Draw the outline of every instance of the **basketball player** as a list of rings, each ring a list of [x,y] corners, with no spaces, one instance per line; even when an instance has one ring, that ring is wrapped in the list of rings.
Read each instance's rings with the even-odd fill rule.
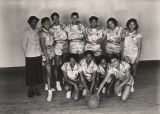
[[[102,53],[101,44],[103,40],[102,39],[102,32],[103,34],[102,28],[101,30],[98,26],[98,17],[94,16],[92,16],[89,18],[90,26],[91,27],[87,27],[86,30],[86,40],[87,42],[85,46],[85,51],[90,50],[94,52],[95,58],[96,63],[98,64],[99,63],[98,59],[99,61],[100,56]]]
[[[51,18],[53,22],[53,23],[50,28],[49,31],[52,35],[55,42],[54,44],[55,56],[55,62],[54,73],[56,81],[56,87],[58,91],[62,91],[61,82],[62,84],[62,76],[60,67],[61,67],[63,61],[65,61],[61,58],[65,57],[65,55],[68,51],[68,47],[67,36],[66,32],[64,30],[65,25],[60,23],[59,18],[59,14],[55,12],[53,14],[52,12]]]
[[[97,92],[98,97],[101,90],[104,86],[107,81],[109,81],[110,77],[113,76],[116,78],[116,83],[115,81],[114,89],[115,93],[119,96],[121,96],[121,99],[124,101],[126,101],[131,91],[131,88],[133,84],[133,80],[134,81],[132,76],[130,72],[131,69],[129,64],[123,61],[120,61],[120,57],[115,54],[114,53],[111,57],[110,61],[110,65],[108,71],[108,72],[105,78],[101,84]]]
[[[79,60],[82,59],[84,51],[84,40],[85,42],[84,34],[85,28],[83,24],[79,21],[79,14],[77,12],[73,12],[71,15],[71,17],[72,23],[65,27],[65,30],[67,33],[70,44],[69,42],[69,52],[71,53],[78,54],[78,58]]]
[[[54,55],[53,44],[54,41],[52,37],[49,32],[50,23],[50,19],[48,17],[44,17],[43,19],[42,17],[41,24],[42,26],[41,27],[39,35],[40,37],[41,46],[43,53],[43,60],[45,68],[46,68],[47,74],[48,90],[48,94],[47,101],[50,102],[51,102],[52,98],[52,91],[50,85],[51,81],[51,77],[52,73],[51,66],[53,59]]]

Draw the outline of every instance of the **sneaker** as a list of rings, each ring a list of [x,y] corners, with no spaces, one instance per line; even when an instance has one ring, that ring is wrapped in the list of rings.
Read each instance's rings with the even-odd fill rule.
[[[121,92],[117,94],[120,98],[121,95]]]
[[[86,89],[84,89],[82,93],[83,96],[87,95],[86,94]]]
[[[132,85],[131,90],[131,92],[134,92],[134,87]]]
[[[66,96],[67,99],[70,99],[71,97],[71,91],[67,91]]]
[[[62,88],[59,81],[56,82],[56,87],[58,91],[62,91]]]
[[[48,84],[46,82],[45,87],[46,92],[48,89]]]
[[[53,88],[51,88],[51,91],[53,92],[57,91]]]
[[[105,86],[102,90],[103,95],[106,91],[106,87]]]
[[[133,80],[131,88],[131,92],[134,92],[134,82]]]
[[[52,91],[50,90],[48,90],[48,94],[47,101],[50,102],[52,101]]]

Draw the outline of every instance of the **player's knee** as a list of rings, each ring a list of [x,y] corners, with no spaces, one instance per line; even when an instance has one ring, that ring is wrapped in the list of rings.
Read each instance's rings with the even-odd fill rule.
[[[111,83],[111,79],[112,80],[110,77],[107,81],[108,84]]]
[[[122,95],[121,99],[122,101],[126,101],[127,100],[127,96],[123,95]]]

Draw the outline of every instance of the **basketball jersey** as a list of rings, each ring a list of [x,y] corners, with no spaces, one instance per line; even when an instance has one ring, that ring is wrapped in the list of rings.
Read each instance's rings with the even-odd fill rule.
[[[99,39],[102,39],[103,32],[102,29],[97,28],[93,28],[87,27],[89,28],[86,28],[87,39],[90,43],[91,41],[91,44],[98,44],[95,42]]]
[[[40,34],[39,33],[40,37],[40,38],[44,38],[45,40],[45,45],[47,48],[52,46],[54,42],[54,41],[50,33],[45,29],[41,27],[40,32],[39,30]]]
[[[88,79],[89,82],[92,78],[93,71],[94,72],[98,71],[97,70],[97,66],[96,63],[92,60],[89,66],[87,66],[86,59],[82,59],[80,62],[80,64],[82,68],[82,70],[85,75],[86,79]]]
[[[79,73],[83,71],[82,70],[81,66],[77,63],[75,64],[73,70],[72,69],[69,62],[65,62],[67,63],[64,63],[62,67],[61,66],[62,71],[67,72],[67,74],[68,78],[75,81],[76,79],[77,81],[78,75]]]
[[[58,24],[60,25],[55,26],[57,25],[52,25],[50,29],[49,30],[49,31],[52,35],[55,41],[59,40],[63,40],[62,41],[67,39],[67,35],[63,28],[63,26],[64,26],[66,25]]]
[[[119,38],[121,38],[121,33],[123,28],[122,27],[118,27],[118,25],[114,30],[108,29],[109,28],[105,29],[103,34],[107,36],[107,37],[106,51],[109,53],[120,53],[121,51],[121,47],[120,42],[115,41]]]
[[[123,61],[121,62],[120,63],[120,69],[118,69],[113,66],[109,65],[109,69],[108,72],[112,74],[114,74],[114,76],[118,79],[122,80],[122,81],[126,79],[127,78],[126,71],[130,69],[130,65],[127,63]]]
[[[124,50],[124,56],[126,56],[130,57],[130,56],[135,58],[136,59],[138,55],[138,47],[139,49],[138,44],[138,39],[143,37],[142,36],[141,34],[136,32],[137,31],[135,31],[131,33],[127,33],[129,34],[125,37]]]
[[[68,38],[69,40],[73,40],[80,39],[84,37],[83,33],[85,30],[85,28],[83,24],[73,25],[74,24],[69,24],[69,25],[65,27],[65,30],[68,34]]]

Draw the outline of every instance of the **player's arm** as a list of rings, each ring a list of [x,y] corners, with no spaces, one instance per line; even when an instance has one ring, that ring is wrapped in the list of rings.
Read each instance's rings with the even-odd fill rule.
[[[130,71],[130,67],[126,72],[126,74],[127,78],[118,86],[122,87],[126,84],[127,84],[131,77]]]
[[[139,38],[137,39],[138,43],[138,53],[136,61],[137,64],[139,61],[141,52],[142,44],[142,38]]]
[[[46,58],[47,62],[49,62],[49,57],[47,53],[47,50],[45,44],[45,38],[44,37],[40,37],[40,41],[42,52],[43,50],[44,55]]]
[[[96,75],[96,71],[93,71],[92,80],[91,86],[90,89],[90,93],[92,93],[94,85],[95,85],[95,81]]]
[[[80,74],[80,77],[82,82],[86,89],[87,93],[89,93],[89,90],[87,86],[86,81],[85,81],[83,72],[78,73]]]
[[[104,86],[111,75],[113,73],[108,72],[106,76],[100,85],[99,90],[98,88],[97,94],[99,95],[100,92]]]

